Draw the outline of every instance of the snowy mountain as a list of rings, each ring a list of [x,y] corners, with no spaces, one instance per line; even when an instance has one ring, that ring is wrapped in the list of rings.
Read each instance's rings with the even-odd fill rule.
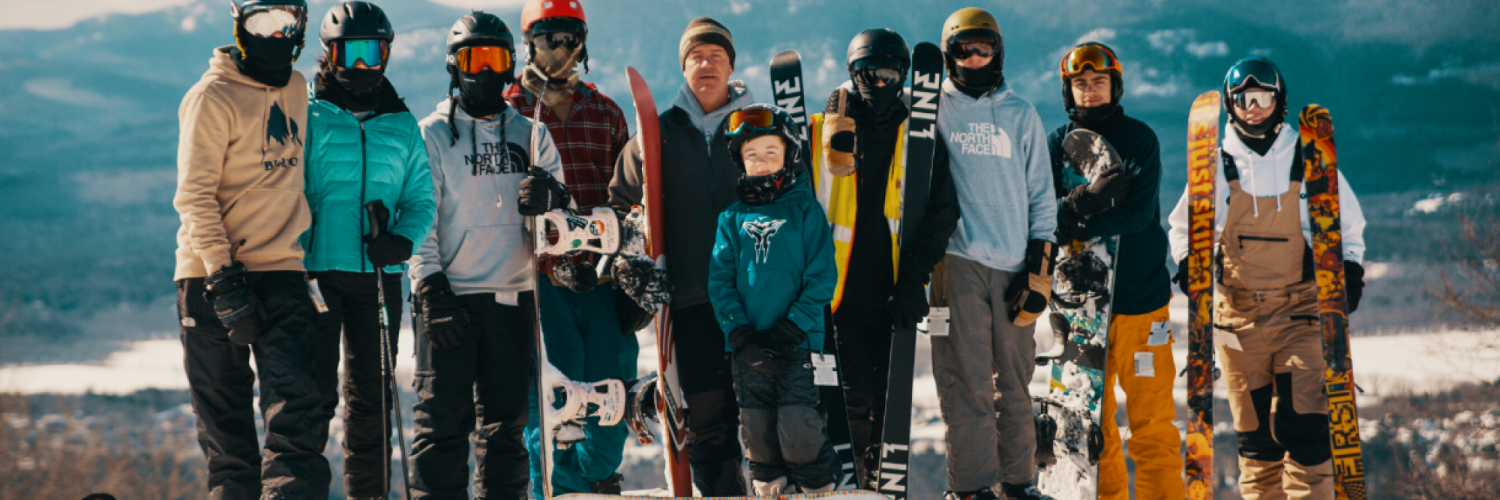
[[[1163,203],[1169,209],[1184,184],[1185,112],[1196,93],[1217,88],[1230,62],[1253,53],[1271,56],[1286,72],[1294,106],[1315,102],[1329,106],[1338,125],[1342,167],[1360,194],[1443,189],[1493,182],[1496,171],[1488,165],[1500,156],[1500,48],[1500,10],[1485,0],[1427,2],[1386,0],[1326,6],[1283,0],[1220,7],[1182,0],[1142,0],[1119,2],[985,2],[1000,20],[1005,36],[1007,81],[1036,106],[1049,127],[1065,123],[1055,65],[1066,49],[1083,40],[1111,43],[1127,66],[1126,111],[1154,126],[1162,143]],[[200,0],[152,12],[95,17],[58,30],[0,30],[0,181],[0,255],[6,255],[12,272],[0,287],[0,302],[68,309],[145,301],[170,293],[171,250],[177,219],[169,204],[175,175],[176,110],[182,94],[204,72],[212,48],[232,42],[230,21],[222,0]],[[710,15],[722,20],[736,34],[737,73],[762,100],[770,96],[767,62],[776,51],[790,48],[802,52],[813,107],[847,76],[843,68],[848,40],[864,27],[891,27],[913,43],[936,40],[944,17],[971,2],[928,0],[733,0],[725,3],[676,0],[595,0],[588,3],[592,80],[631,112],[623,75],[625,66],[639,67],[661,103],[670,101],[681,81],[676,50],[682,27],[695,16]],[[445,29],[466,10],[417,0],[382,0],[398,32],[389,76],[417,114],[429,112],[448,86],[442,63]],[[308,74],[320,49],[312,33],[299,68]],[[314,0],[313,26],[333,1]],[[495,11],[511,23],[519,22],[518,7]]]

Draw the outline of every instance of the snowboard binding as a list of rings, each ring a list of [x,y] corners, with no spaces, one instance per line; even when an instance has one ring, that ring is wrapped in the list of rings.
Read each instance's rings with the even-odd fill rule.
[[[562,256],[585,252],[607,255],[616,253],[620,245],[620,223],[613,210],[607,207],[594,207],[588,216],[564,209],[556,209],[536,217],[538,227],[535,245],[537,255]],[[556,230],[556,243],[550,242],[549,232]]]

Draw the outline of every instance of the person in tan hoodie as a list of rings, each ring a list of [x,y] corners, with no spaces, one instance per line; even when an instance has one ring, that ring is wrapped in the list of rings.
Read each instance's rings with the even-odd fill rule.
[[[234,0],[235,45],[215,49],[205,75],[186,93],[179,110],[178,185],[173,203],[181,218],[174,276],[190,400],[198,420],[198,439],[208,463],[209,499],[327,498],[331,477],[316,424],[322,401],[311,369],[315,305],[304,282],[303,251],[297,239],[310,226],[311,214],[303,192],[303,147],[308,101],[304,77],[290,66],[300,52],[307,18],[304,0]],[[259,404],[265,421],[264,458],[259,447],[254,411],[256,378],[260,381]]]

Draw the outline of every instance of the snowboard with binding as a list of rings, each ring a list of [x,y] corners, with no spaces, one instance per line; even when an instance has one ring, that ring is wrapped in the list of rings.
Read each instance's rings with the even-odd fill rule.
[[[692,497],[693,491],[688,451],[686,413],[680,382],[670,304],[663,304],[656,316],[655,325],[658,356],[659,413],[662,417],[666,438],[664,442],[667,482],[672,494],[681,497]],[[664,213],[669,208],[665,205],[661,169],[661,140],[657,108],[649,87],[636,69],[627,67],[627,76],[636,116],[636,136],[643,162],[647,241],[646,250],[659,269],[666,269],[664,227]]]
[[[851,490],[858,487],[856,462],[857,454],[853,447],[845,396],[840,380],[835,380],[833,386],[819,386],[820,399],[826,418],[826,429],[830,443],[837,456],[841,466],[835,489],[839,491]],[[775,104],[787,111],[797,126],[798,137],[805,145],[809,138],[803,86],[800,55],[794,50],[786,50],[778,53],[772,58],[770,72]],[[832,317],[832,310],[825,309],[825,330],[829,333],[825,337],[825,344],[822,349],[824,356],[831,357],[834,372],[837,376],[842,366],[838,351],[837,333]]]
[[[1213,450],[1213,386],[1216,375],[1213,335],[1213,255],[1215,242],[1216,178],[1219,167],[1219,123],[1221,111],[1221,93],[1209,90],[1196,98],[1190,112],[1187,163],[1190,231],[1187,275],[1188,327],[1189,344],[1186,369],[1189,413],[1185,443],[1185,490],[1187,500],[1210,500],[1214,499]]]
[[[923,41],[914,47],[911,61],[911,111],[907,124],[907,153],[902,219],[898,234],[901,241],[911,241],[922,224],[930,194],[931,175],[937,143],[937,121],[941,92],[941,83],[944,73],[943,56],[937,45]],[[908,497],[912,392],[914,371],[916,331],[898,328],[892,335],[887,387],[885,419],[882,434],[880,465],[875,475],[877,491],[895,500],[902,500]]]
[[[1119,236],[1110,236],[1081,241],[1059,242],[1049,318],[1057,343],[1063,345],[1061,355],[1050,360],[1051,371],[1048,394],[1033,399],[1039,404],[1038,415],[1045,413],[1056,425],[1052,438],[1050,463],[1043,461],[1037,476],[1037,489],[1059,500],[1097,499],[1098,485],[1098,464],[1103,442],[1101,423],[1105,367],[1115,279],[1115,268]],[[1063,139],[1064,160],[1060,182],[1068,190],[1090,183],[1106,170],[1122,165],[1122,160],[1112,146],[1098,133],[1078,128]]]
[[[1318,293],[1318,312],[1322,334],[1323,354],[1326,365],[1326,390],[1329,408],[1329,427],[1333,458],[1336,497],[1340,500],[1364,500],[1366,496],[1362,455],[1355,399],[1355,386],[1349,345],[1339,198],[1339,182],[1332,121],[1327,108],[1314,104],[1304,108],[1300,115],[1299,143],[1305,168],[1304,185],[1312,235],[1312,250]]]

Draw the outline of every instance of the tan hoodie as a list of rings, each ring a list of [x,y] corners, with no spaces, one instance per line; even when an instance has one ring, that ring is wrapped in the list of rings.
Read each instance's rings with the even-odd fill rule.
[[[215,50],[208,72],[186,93],[179,110],[178,184],[173,203],[183,222],[177,236],[175,280],[204,277],[238,259],[252,272],[285,270],[302,271],[303,250],[296,239],[311,225],[310,211],[303,193],[304,173],[302,167],[308,101],[305,78],[294,69],[289,84],[279,88],[266,86],[240,73],[224,47]]]

